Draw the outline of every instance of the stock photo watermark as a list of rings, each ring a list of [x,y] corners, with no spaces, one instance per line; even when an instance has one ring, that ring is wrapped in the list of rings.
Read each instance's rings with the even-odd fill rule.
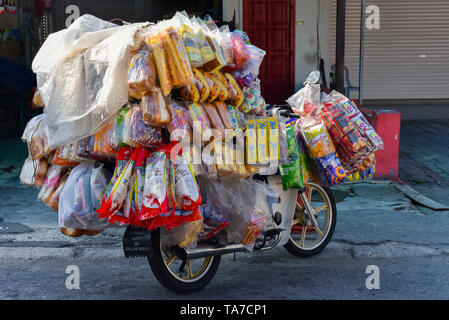
[[[365,274],[369,274],[370,275],[366,278],[365,285],[368,290],[379,290],[380,288],[380,269],[378,266],[374,265],[368,265],[365,270]]]
[[[69,275],[66,279],[65,284],[66,288],[69,290],[79,290],[80,288],[80,271],[78,266],[74,265],[70,265],[66,267],[65,273]]]

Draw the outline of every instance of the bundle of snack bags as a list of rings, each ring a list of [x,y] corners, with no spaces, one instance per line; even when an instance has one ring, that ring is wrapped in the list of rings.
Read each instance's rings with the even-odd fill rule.
[[[20,178],[23,184],[40,187],[39,199],[58,212],[60,231],[69,236],[95,235],[107,228],[134,225],[151,230],[161,228],[164,241],[184,247],[195,246],[198,240],[217,239],[219,243],[239,242],[251,249],[273,212],[271,204],[278,194],[267,185],[252,179],[254,175],[282,175],[284,190],[302,188],[305,183],[317,180],[326,185],[334,185],[352,177],[369,176],[366,172],[374,169],[374,151],[382,146],[381,139],[347,98],[334,93],[321,101],[314,96],[294,102],[294,110],[301,114],[300,120],[283,118],[275,108],[269,111],[260,91],[259,71],[265,52],[251,44],[246,34],[238,30],[231,32],[227,26],[218,28],[209,16],[202,20],[179,11],[172,19],[145,26],[139,32],[143,44],[130,56],[128,73],[124,79],[128,87],[129,102],[115,114],[107,114],[95,134],[52,149],[49,145],[48,119],[42,97],[37,92],[36,99],[45,112],[29,121],[22,138],[28,145],[29,157],[24,164]]]

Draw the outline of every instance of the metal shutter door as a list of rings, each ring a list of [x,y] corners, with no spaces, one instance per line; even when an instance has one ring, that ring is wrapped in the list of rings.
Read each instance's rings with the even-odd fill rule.
[[[449,98],[449,0],[431,0],[427,1],[417,0],[368,0],[366,5],[377,5],[380,10],[380,30],[365,30],[365,39],[364,99],[444,99]],[[360,25],[360,0],[347,0],[345,60],[350,74],[350,81],[353,86],[358,86]],[[330,0],[331,6],[330,26],[331,32],[331,56],[334,61],[335,53],[336,0]],[[351,97],[357,97],[359,92],[353,91]]]

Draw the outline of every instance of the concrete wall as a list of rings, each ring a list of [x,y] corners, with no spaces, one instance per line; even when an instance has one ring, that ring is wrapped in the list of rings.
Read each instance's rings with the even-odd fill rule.
[[[295,89],[297,90],[303,87],[303,83],[308,73],[314,70],[319,70],[318,59],[317,53],[318,49],[317,43],[319,38],[319,48],[321,56],[325,60],[326,78],[329,82],[328,76],[330,68],[330,37],[329,33],[330,27],[330,19],[329,0],[296,0],[295,39],[296,37],[295,60]],[[317,36],[317,21],[319,33]]]

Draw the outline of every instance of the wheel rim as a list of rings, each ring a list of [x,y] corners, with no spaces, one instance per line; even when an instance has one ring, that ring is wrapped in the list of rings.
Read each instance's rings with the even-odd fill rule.
[[[331,200],[324,189],[321,186],[311,183],[305,185],[306,191],[306,197],[308,202],[314,210],[314,214],[318,224],[316,228],[306,219],[304,206],[299,196],[297,201],[295,215],[292,224],[292,231],[290,235],[290,239],[294,245],[303,250],[312,250],[320,246],[326,239],[330,231],[333,217]]]
[[[198,281],[205,276],[211,267],[214,260],[214,256],[210,257],[195,259],[189,259],[183,260],[176,256],[176,255],[170,247],[164,247],[161,243],[161,253],[164,264],[167,269],[173,277],[182,282],[189,283]]]

